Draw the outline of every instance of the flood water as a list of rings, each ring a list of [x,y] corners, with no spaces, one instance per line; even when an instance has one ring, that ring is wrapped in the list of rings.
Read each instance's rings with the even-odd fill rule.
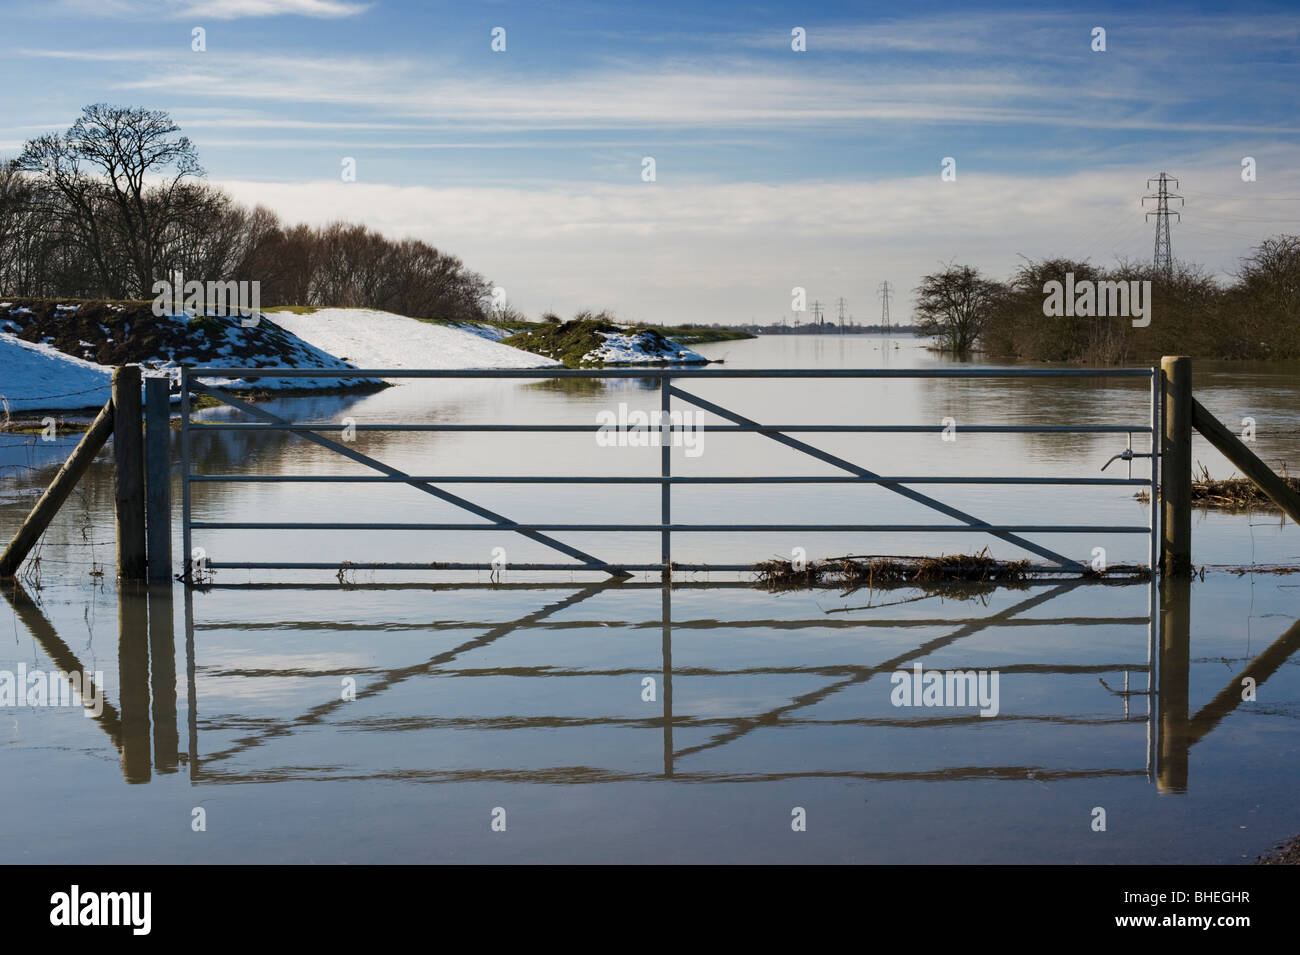
[[[619,584],[600,574],[513,571],[510,565],[573,559],[506,531],[194,530],[213,573],[207,585],[135,591],[113,582],[113,468],[103,454],[45,536],[38,574],[6,593],[0,671],[88,670],[105,693],[97,718],[73,706],[0,706],[0,834],[13,862],[420,862],[425,861],[1244,862],[1299,832],[1300,577],[1222,568],[1300,562],[1300,532],[1273,513],[1198,515],[1193,556],[1208,572],[1187,586],[1045,580],[1011,588],[764,592],[733,572],[681,572],[670,589],[647,571]],[[1148,426],[1151,407],[1145,379],[890,379],[681,381],[682,389],[764,424],[952,424],[947,434],[799,434],[801,440],[882,475],[1126,477],[1123,434],[981,434],[964,429],[988,424]],[[602,410],[658,408],[657,387],[630,382],[458,380],[411,382],[363,397],[284,398],[257,406],[287,419],[331,423],[594,423]],[[597,446],[591,433],[359,432],[346,446],[413,475],[658,475],[659,448]],[[479,523],[481,519],[405,484],[206,482],[194,485],[194,521]],[[880,487],[808,483],[675,486],[673,524],[949,524],[952,519]],[[747,564],[770,557],[989,552],[1007,558],[1039,556],[984,533],[673,533],[674,562]],[[921,492],[986,522],[1148,527],[1139,486],[916,485]],[[1297,464],[1300,413],[1295,366],[1197,363],[1196,396],[1235,431],[1254,417],[1257,453],[1270,464]],[[452,492],[518,522],[658,524],[659,485],[458,484]],[[948,363],[910,339],[790,336],[698,346],[730,368],[917,368]],[[368,469],[296,435],[217,431],[194,436],[194,472],[207,475],[366,475]],[[810,476],[843,472],[762,435],[704,432],[699,455],[671,450],[674,475]],[[921,669],[997,674],[996,716],[970,706],[895,706],[893,675]],[[68,448],[6,435],[0,525],[7,539]],[[1108,563],[1147,563],[1145,534],[1041,532],[1023,535],[1049,551],[1087,562],[1103,547]],[[659,533],[553,532],[554,538],[609,562],[657,562]],[[486,562],[505,560],[502,572],[350,570],[343,561]],[[251,561],[338,563],[327,571],[222,567]],[[1194,454],[1218,478],[1232,468],[1198,438]],[[1241,675],[1256,679],[1256,699],[1241,701]],[[211,410],[204,421],[248,421],[238,413]]]

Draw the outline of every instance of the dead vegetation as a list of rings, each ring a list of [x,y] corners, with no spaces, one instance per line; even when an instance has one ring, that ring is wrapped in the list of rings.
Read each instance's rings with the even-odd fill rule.
[[[954,583],[1013,584],[1025,581],[1030,576],[1031,566],[1029,560],[1007,561],[992,557],[986,550],[974,555],[946,555],[935,557],[876,555],[851,555],[797,564],[785,559],[773,559],[755,564],[753,568],[760,586],[770,591],[780,591],[821,587],[855,590],[864,587],[872,589]]]
[[[1242,477],[1232,477],[1220,480],[1211,478],[1206,467],[1199,462],[1200,474],[1193,477],[1191,503],[1197,508],[1231,511],[1248,511],[1258,509],[1280,511],[1277,505],[1250,479]],[[1300,478],[1288,477],[1283,465],[1280,477],[1294,491],[1300,494]],[[1144,490],[1134,496],[1144,503],[1150,500],[1148,493]]]

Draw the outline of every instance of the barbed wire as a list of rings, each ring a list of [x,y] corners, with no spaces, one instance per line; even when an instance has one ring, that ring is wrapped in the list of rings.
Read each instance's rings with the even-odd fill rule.
[[[112,389],[111,383],[82,390],[57,394],[34,396],[23,396],[20,400],[25,402],[29,401],[46,400],[54,398],[69,397]],[[4,402],[7,396],[0,394],[0,402]]]

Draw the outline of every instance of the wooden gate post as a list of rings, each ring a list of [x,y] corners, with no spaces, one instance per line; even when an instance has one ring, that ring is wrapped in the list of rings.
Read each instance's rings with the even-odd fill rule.
[[[1183,356],[1166,356],[1160,361],[1164,382],[1164,408],[1161,453],[1161,496],[1163,503],[1163,522],[1161,568],[1165,574],[1188,575],[1192,570],[1191,542],[1192,406],[1191,359]]]
[[[141,394],[141,374],[138,366],[121,366],[114,370],[112,378],[112,398],[114,410],[115,506],[117,550],[117,573],[121,579],[141,581],[146,579],[146,549],[144,471]]]
[[[148,579],[150,583],[166,583],[170,581],[172,570],[171,546],[170,449],[170,430],[169,379],[165,377],[151,377],[145,380],[146,396],[145,460],[147,473],[146,488],[147,516],[147,553]]]

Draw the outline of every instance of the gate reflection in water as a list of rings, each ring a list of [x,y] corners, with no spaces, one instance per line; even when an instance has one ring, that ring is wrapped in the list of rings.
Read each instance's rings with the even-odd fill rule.
[[[1246,677],[1261,685],[1300,648],[1300,622],[1294,623],[1194,715],[1189,710],[1190,582],[1168,580],[1157,590],[1150,583],[1077,581],[1034,584],[1010,606],[987,615],[942,617],[694,620],[672,621],[673,592],[753,591],[742,583],[660,583],[388,585],[364,589],[481,590],[486,608],[503,589],[539,597],[537,609],[509,621],[481,622],[331,624],[327,621],[244,625],[195,621],[194,591],[183,590],[188,703],[187,752],[179,753],[172,587],[124,589],[119,596],[119,699],[107,698],[97,722],[119,753],[127,782],[146,783],[153,773],[174,773],[182,762],[195,784],[293,777],[291,768],[248,765],[254,753],[273,739],[280,748],[308,728],[369,732],[446,728],[491,732],[526,732],[540,728],[581,734],[584,728],[661,729],[662,753],[619,747],[634,757],[635,767],[491,766],[420,765],[366,774],[359,766],[338,765],[337,773],[354,779],[392,777],[450,781],[507,775],[514,781],[588,783],[657,778],[696,783],[755,781],[822,775],[875,780],[1056,779],[1144,775],[1164,793],[1188,790],[1188,753],[1242,702]],[[659,590],[660,618],[617,624],[632,630],[656,629],[661,637],[656,716],[547,714],[405,715],[388,719],[350,719],[345,708],[357,701],[378,700],[402,684],[431,677],[471,680],[485,676],[567,681],[567,699],[582,699],[584,681],[607,676],[639,681],[652,672],[636,666],[557,666],[548,662],[502,668],[495,659],[475,668],[474,656],[514,635],[539,630],[585,631],[602,640],[608,623],[567,614],[599,594]],[[254,632],[345,628],[350,640],[380,640],[395,630],[478,631],[476,635],[409,665],[360,673],[355,702],[340,695],[293,715],[240,724],[240,714],[202,715],[201,634],[234,626]],[[1101,767],[1018,763],[1014,751],[993,766],[972,765],[890,768],[873,748],[861,760],[874,768],[748,766],[744,771],[710,766],[710,755],[760,730],[931,729],[954,732],[1020,720],[1077,727],[1144,722],[1147,746],[1123,765]],[[898,709],[834,718],[809,715],[811,708],[852,687],[876,680],[879,700],[889,699],[889,676],[975,635],[1028,626],[1047,633],[1068,633],[1093,626],[1146,631],[1148,650],[1159,647],[1155,658],[1079,664],[967,659],[953,669],[992,669],[1001,674],[1003,713],[987,719],[972,709]],[[945,631],[876,662],[714,666],[673,664],[673,629],[692,632],[732,629],[796,634],[829,628],[861,634],[864,650],[875,644],[871,637],[933,627]],[[729,716],[674,709],[674,682],[781,676],[812,678],[815,687],[753,712]],[[1057,678],[1094,674],[1117,708],[1112,716],[1018,712],[1015,687],[1020,675]],[[1148,616],[1043,616],[1054,600],[1082,588],[1090,591],[1140,588],[1159,600],[1158,612]],[[67,673],[84,667],[21,585],[3,593],[44,653]],[[261,668],[219,675],[252,682],[323,674],[298,666],[283,671]],[[246,731],[204,753],[205,728],[229,728],[232,721]],[[522,695],[505,692],[499,702],[507,707]],[[329,778],[309,769],[303,778]],[[273,589],[316,589],[308,584]]]

